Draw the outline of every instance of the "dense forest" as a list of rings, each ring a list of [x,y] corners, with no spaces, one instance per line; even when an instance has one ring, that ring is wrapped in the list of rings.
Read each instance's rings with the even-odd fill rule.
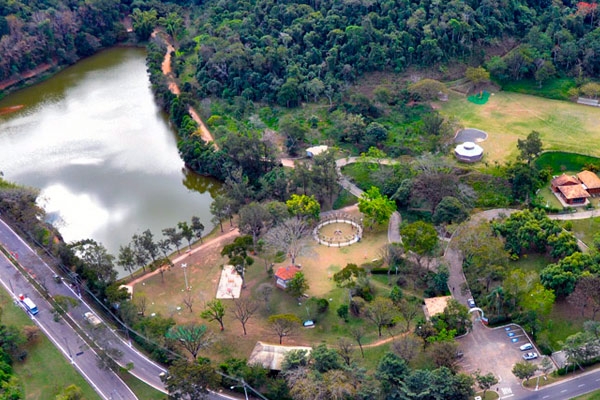
[[[46,64],[69,64],[104,47],[127,39],[127,20],[133,15],[133,26],[141,39],[147,38],[144,25],[162,23],[168,31],[179,39],[179,63],[201,95],[236,96],[293,106],[302,100],[329,97],[365,72],[383,70],[400,72],[411,66],[426,68],[439,65],[442,71],[456,61],[486,66],[498,79],[518,79],[543,74],[597,75],[600,70],[600,33],[598,29],[597,4],[571,1],[501,0],[440,2],[427,0],[347,1],[316,0],[276,2],[265,0],[243,2],[237,1],[178,2],[111,0],[84,1],[80,0],[15,1],[1,0],[0,5],[0,81]]]

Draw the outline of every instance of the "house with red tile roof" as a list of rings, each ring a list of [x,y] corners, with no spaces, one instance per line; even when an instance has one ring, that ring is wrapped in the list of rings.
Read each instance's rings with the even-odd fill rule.
[[[276,286],[282,289],[286,289],[288,283],[297,273],[301,271],[300,267],[294,266],[287,266],[278,268],[276,272],[275,271]]]

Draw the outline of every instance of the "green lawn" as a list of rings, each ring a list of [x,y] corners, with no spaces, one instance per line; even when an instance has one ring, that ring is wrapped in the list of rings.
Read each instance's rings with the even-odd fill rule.
[[[600,217],[588,218],[590,219],[574,220],[570,221],[572,224],[572,231],[575,235],[579,239],[589,246],[593,246],[593,238],[596,233],[600,231]],[[598,215],[600,215],[600,211],[597,211]]]
[[[550,168],[555,175],[571,172],[575,174],[581,171],[591,164],[600,166],[600,158],[578,154],[559,151],[549,151],[551,152],[546,152],[540,155],[535,161],[536,166],[540,169]]]
[[[54,400],[57,394],[65,387],[74,384],[82,389],[85,400],[101,399],[65,358],[40,331],[39,337],[35,343],[27,348],[28,356],[24,362],[15,362],[14,369],[25,390],[26,399],[45,400],[43,399]],[[26,325],[32,325],[31,321],[21,308],[14,305],[10,297],[4,290],[0,290],[0,304],[2,308],[2,323],[16,326],[20,328]]]
[[[559,100],[569,100],[569,90],[577,85],[576,84],[573,78],[560,78],[558,79],[553,79],[544,83],[540,89],[538,82],[532,79],[524,79],[517,81],[502,82],[502,89],[506,91],[532,95]]]
[[[543,255],[535,253],[530,254],[524,254],[516,261],[512,261],[508,264],[511,270],[520,269],[525,272],[534,272],[539,273],[544,267],[553,261]]]
[[[542,204],[546,205],[550,208],[554,208],[563,209],[563,205],[562,204],[556,197],[549,186],[545,186],[544,188],[540,189],[538,193],[537,194],[543,199]]]
[[[484,149],[486,162],[491,163],[517,159],[517,140],[525,138],[533,129],[539,132],[544,145],[544,150],[558,150],[600,156],[600,147],[596,146],[600,138],[600,126],[597,122],[600,117],[600,109],[588,107],[565,101],[553,100],[511,92],[498,92],[491,95],[488,102],[483,105],[475,105],[462,96],[452,94],[448,102],[440,104],[440,112],[448,116],[456,118],[463,126],[485,130],[489,135],[486,141],[479,143]]]

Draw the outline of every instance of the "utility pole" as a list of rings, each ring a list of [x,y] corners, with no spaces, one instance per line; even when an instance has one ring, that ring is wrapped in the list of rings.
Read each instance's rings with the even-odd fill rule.
[[[183,269],[184,273],[185,285],[185,289],[186,291],[190,289],[189,288],[187,276],[187,263],[182,263],[181,266]]]

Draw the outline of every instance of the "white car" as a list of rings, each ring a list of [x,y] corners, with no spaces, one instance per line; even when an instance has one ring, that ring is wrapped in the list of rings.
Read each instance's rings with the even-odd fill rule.
[[[528,344],[525,344],[521,346],[520,345],[520,350],[522,351],[531,350],[533,349],[533,345],[530,343],[526,343]]]
[[[473,299],[471,298],[470,297],[467,301],[467,303],[470,309],[471,308],[475,308],[476,306],[476,305]]]
[[[526,360],[532,360],[537,358],[538,357],[537,353],[533,352],[529,352],[524,354],[523,355],[523,359]]]

